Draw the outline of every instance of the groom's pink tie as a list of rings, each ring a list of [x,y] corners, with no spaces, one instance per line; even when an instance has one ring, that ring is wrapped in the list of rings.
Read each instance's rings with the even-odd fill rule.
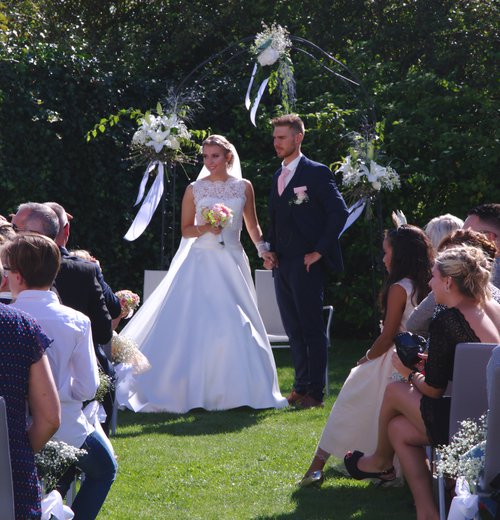
[[[278,178],[278,192],[280,196],[281,196],[286,186],[286,178],[290,175],[291,171],[287,168],[283,167],[281,172]]]

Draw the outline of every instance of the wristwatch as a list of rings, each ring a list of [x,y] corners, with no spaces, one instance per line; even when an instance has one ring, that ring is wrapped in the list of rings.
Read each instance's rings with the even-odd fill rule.
[[[418,371],[414,370],[411,372],[410,373],[407,378],[407,380],[410,384],[412,381],[414,376],[417,372]]]

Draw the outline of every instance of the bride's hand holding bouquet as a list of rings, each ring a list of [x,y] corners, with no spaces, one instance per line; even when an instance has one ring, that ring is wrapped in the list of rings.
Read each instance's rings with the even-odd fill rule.
[[[210,207],[204,207],[201,212],[205,223],[210,226],[209,231],[216,235],[221,235],[222,229],[231,223],[233,215],[232,210],[220,202]],[[224,242],[222,236],[219,236],[219,243],[224,247]]]

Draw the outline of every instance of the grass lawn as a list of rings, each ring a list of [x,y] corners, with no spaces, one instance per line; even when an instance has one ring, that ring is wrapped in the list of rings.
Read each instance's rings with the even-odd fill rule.
[[[408,488],[380,488],[371,483],[346,479],[330,465],[326,471],[326,480],[321,489],[299,489],[296,484],[308,466],[336,395],[350,368],[366,349],[366,342],[358,342],[337,340],[330,352],[331,393],[323,409],[297,410],[293,409],[256,411],[248,408],[219,412],[196,411],[184,415],[166,414],[138,414],[128,411],[119,411],[117,434],[112,439],[119,461],[119,473],[99,517],[105,519],[327,519],[342,520],[353,519],[382,520],[414,518]],[[290,391],[293,377],[289,350],[274,350],[281,389],[284,396]]]

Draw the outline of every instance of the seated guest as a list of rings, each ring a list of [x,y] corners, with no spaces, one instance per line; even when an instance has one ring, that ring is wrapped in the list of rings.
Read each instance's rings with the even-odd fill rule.
[[[416,304],[420,302],[429,291],[428,283],[430,279],[433,260],[433,252],[429,239],[420,228],[406,224],[387,232],[383,245],[384,254],[383,261],[388,272],[388,277],[381,294],[381,300],[383,312],[383,327],[381,333],[350,373],[343,385],[324,428],[312,461],[299,486],[321,485],[324,477],[323,468],[330,456],[342,457],[353,441],[367,451],[376,446],[376,431],[379,411],[386,386],[391,379],[393,371],[392,361],[393,337],[404,329],[407,318]]]
[[[424,231],[431,241],[433,247],[436,254],[438,250],[439,245],[443,238],[449,235],[454,231],[463,227],[464,222],[459,218],[448,213],[447,214],[441,215],[430,220],[424,228]]]
[[[41,492],[34,460],[34,453],[39,451],[57,430],[60,424],[60,409],[59,400],[47,357],[44,351],[50,345],[50,341],[32,317],[11,307],[0,304],[0,395],[5,399],[9,438],[10,460],[12,471],[15,517],[19,519],[41,518]],[[27,427],[26,414],[26,399],[31,413],[31,424]],[[4,277],[4,271],[0,262],[0,277]],[[5,509],[0,505],[1,513],[6,514]],[[7,263],[5,273],[9,273]]]
[[[443,239],[439,246],[438,250],[441,251],[454,246],[467,245],[481,249],[493,262],[496,254],[496,247],[494,243],[488,240],[484,234],[473,231],[470,229],[459,229]],[[407,330],[428,338],[429,326],[434,313],[439,311],[441,307],[436,307],[436,303],[432,290],[427,297],[414,309],[407,321]],[[489,286],[493,299],[500,303],[500,290],[490,282]]]
[[[82,264],[89,266],[94,270],[95,277],[101,288],[106,308],[112,320],[112,327],[114,327],[115,320],[119,318],[121,311],[120,301],[106,282],[103,275],[99,262],[87,252],[75,255],[68,251],[66,247],[69,240],[72,216],[68,214],[58,202],[47,202],[43,204],[52,209],[57,216],[59,224],[59,230],[55,240],[60,249],[63,264],[69,264],[80,268]],[[62,272],[56,279],[56,287],[64,304],[86,313],[83,309],[79,307],[79,295],[74,290],[72,279],[69,285],[63,266]],[[107,350],[111,351],[111,335],[106,342],[94,335],[94,347],[98,363],[104,373],[114,379],[115,373],[110,358],[107,354]],[[106,417],[102,424],[104,431],[108,435],[115,397],[114,385],[112,385],[101,403],[106,413]]]
[[[491,262],[480,249],[465,246],[448,249],[439,254],[436,260],[430,285],[437,303],[447,306],[431,321],[428,354],[425,366],[425,375],[403,365],[395,352],[393,356],[394,367],[407,380],[392,383],[387,386],[379,416],[378,441],[374,453],[366,456],[361,451],[347,452],[344,461],[348,472],[356,479],[374,478],[389,479],[394,472],[392,465],[394,454],[398,455],[405,476],[413,494],[418,520],[438,520],[439,516],[432,494],[432,479],[423,447],[427,445],[436,446],[449,443],[449,422],[450,400],[442,396],[449,382],[453,377],[453,369],[455,348],[458,343],[465,342],[500,343],[500,305],[491,299],[488,287],[490,276]]]
[[[16,234],[11,223],[7,222],[2,216],[0,219],[0,246],[16,236]],[[12,300],[12,296],[8,284],[8,276],[2,276],[0,279],[0,303],[9,304]]]
[[[496,244],[497,252],[492,270],[492,278],[491,283],[500,289],[500,203],[491,203],[478,206],[469,210],[468,215],[464,223],[464,229],[471,229],[485,234],[488,239]]]
[[[59,303],[57,296],[50,290],[60,266],[61,257],[57,245],[49,238],[36,233],[23,233],[4,246],[0,253],[3,262],[10,267],[10,286],[15,299],[14,306],[28,313],[37,319],[43,330],[53,341],[47,353],[61,403],[61,426],[53,438],[87,451],[75,464],[86,475],[72,506],[76,519],[95,519],[116,476],[117,465],[105,435],[94,428],[95,421],[88,419],[82,410],[82,402],[93,399],[99,384],[99,375],[92,341],[90,320],[84,314]]]
[[[95,343],[105,344],[112,338],[111,318],[107,308],[102,289],[96,277],[95,265],[72,257],[60,246],[61,257],[61,266],[55,281],[55,287],[63,304],[84,313],[90,319],[92,326],[92,338]],[[60,226],[57,214],[48,205],[32,202],[28,202],[20,205],[12,220],[15,231],[29,231],[39,233],[54,240],[58,239]]]

